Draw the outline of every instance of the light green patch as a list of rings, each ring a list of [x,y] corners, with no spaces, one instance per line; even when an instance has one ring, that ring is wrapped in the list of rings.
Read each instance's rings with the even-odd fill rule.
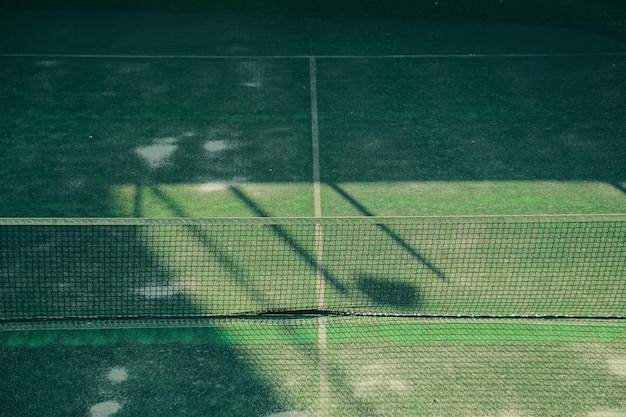
[[[358,227],[336,224],[324,225],[324,265],[327,281],[325,302],[329,309],[400,314],[449,315],[539,315],[623,316],[626,312],[622,296],[624,288],[622,256],[616,255],[622,246],[626,231],[621,223],[610,224],[601,222],[559,222],[509,223],[496,221],[481,223],[468,217],[467,222],[447,223],[421,220],[419,224],[400,219],[394,224],[374,224]]]
[[[619,376],[624,377],[626,378],[626,356],[622,357],[614,358],[612,358],[608,360],[608,366],[612,373],[613,373]]]
[[[111,202],[118,217],[145,217],[149,218],[182,217],[204,218],[209,217],[256,217],[260,215],[276,217],[305,217],[313,215],[312,185],[305,183],[239,184],[224,182],[209,182],[196,184],[170,184],[151,186],[128,184],[112,186],[109,192]],[[233,192],[231,187],[236,187],[245,193],[249,200],[242,199],[239,194]]]
[[[626,411],[614,410],[604,410],[602,411],[594,411],[587,414],[587,417],[626,417]]]
[[[622,213],[626,208],[626,195],[613,185],[590,181],[574,181],[570,182],[548,181],[472,181],[460,182],[431,181],[427,182],[387,182],[347,183],[337,184],[344,194],[329,186],[324,186],[322,197],[324,216],[360,216],[367,215],[390,216],[482,215],[533,214],[585,214]]]
[[[620,409],[626,404],[623,394],[626,384],[607,372],[601,361],[603,355],[602,348],[592,343],[545,343],[528,345],[504,341],[500,343],[483,345],[479,344],[466,345],[453,342],[434,341],[426,344],[393,344],[380,334],[378,340],[367,343],[353,342],[329,345],[331,392],[334,415],[349,416],[369,415],[376,416],[409,415],[432,416],[553,416],[557,415],[584,416],[598,409]],[[350,333],[354,335],[367,330],[356,326]]]

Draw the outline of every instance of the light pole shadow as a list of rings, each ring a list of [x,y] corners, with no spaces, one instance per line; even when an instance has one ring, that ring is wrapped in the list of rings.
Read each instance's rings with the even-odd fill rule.
[[[443,271],[436,266],[414,248],[400,236],[384,224],[376,224],[377,227],[386,234],[396,243],[411,255],[415,259],[424,265],[435,275],[442,280],[447,280],[446,276]],[[376,216],[374,214],[365,208],[365,207],[338,185],[334,183],[327,183],[331,188],[352,205],[365,216],[370,217]]]

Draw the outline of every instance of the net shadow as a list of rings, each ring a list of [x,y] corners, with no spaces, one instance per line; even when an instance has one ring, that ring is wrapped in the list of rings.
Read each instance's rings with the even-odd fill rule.
[[[626,187],[620,183],[618,182],[612,182],[611,185],[618,190],[625,194],[626,194]]]
[[[230,279],[232,279],[245,290],[246,296],[252,298],[254,305],[246,307],[245,304],[236,306],[240,309],[233,311],[228,310],[224,312],[239,314],[254,310],[264,311],[279,308],[295,308],[289,305],[285,306],[283,300],[272,300],[268,295],[271,289],[262,287],[263,281],[259,279],[249,275],[241,261],[231,254],[227,248],[223,247],[217,239],[212,238],[210,230],[191,227],[185,227],[187,233],[202,244],[202,250],[226,270]],[[186,211],[172,199],[160,190],[157,186],[153,186],[150,191],[176,215],[183,218],[188,217]],[[272,225],[272,230],[276,231],[282,239],[287,241],[310,265],[313,261],[312,257],[308,258],[305,249],[300,247],[288,234],[277,226]],[[207,268],[202,264],[198,266],[202,269]],[[213,310],[207,313],[215,313],[220,311]],[[261,287],[254,287],[255,283],[261,285]],[[212,300],[212,294],[206,297]],[[286,300],[291,303],[296,300]]]

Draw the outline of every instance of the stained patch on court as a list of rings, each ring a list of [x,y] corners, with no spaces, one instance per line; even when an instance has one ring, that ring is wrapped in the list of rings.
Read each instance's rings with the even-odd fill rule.
[[[622,358],[617,358],[609,359],[608,362],[608,367],[610,371],[614,374],[622,377],[626,377],[626,357],[620,357]]]

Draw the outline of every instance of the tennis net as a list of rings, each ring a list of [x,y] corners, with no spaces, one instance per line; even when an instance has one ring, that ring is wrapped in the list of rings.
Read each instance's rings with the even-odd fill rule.
[[[0,320],[7,322],[40,319],[87,319],[182,318],[274,314],[318,314],[447,317],[555,317],[626,318],[626,215],[607,215],[600,216],[337,218],[156,219],[0,219]]]

